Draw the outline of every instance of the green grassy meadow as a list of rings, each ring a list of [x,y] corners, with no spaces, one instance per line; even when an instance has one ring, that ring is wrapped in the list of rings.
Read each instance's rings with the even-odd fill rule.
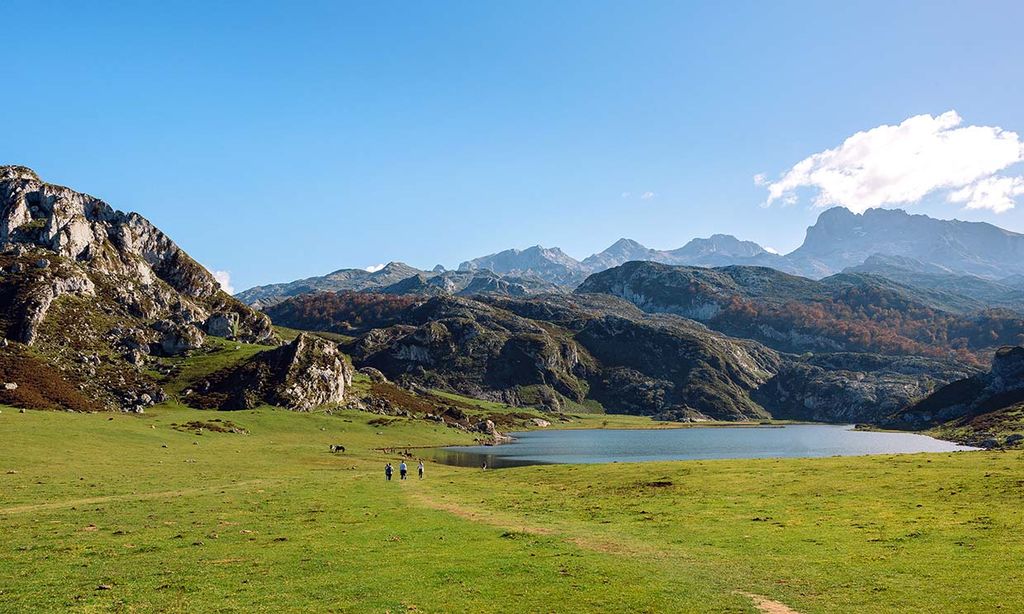
[[[374,416],[358,412],[300,414],[269,408],[240,412],[203,412],[166,404],[141,415],[76,414],[0,408],[0,611],[364,611],[369,612],[628,611],[757,612],[759,607],[747,594],[760,595],[801,612],[1015,611],[1024,590],[1024,456],[1019,451],[871,457],[532,467],[485,471],[428,464],[426,480],[384,482],[382,464],[399,459],[377,449],[471,442],[471,435],[420,420],[400,420],[383,427],[367,424]],[[226,420],[249,434],[175,426],[195,421],[222,426]],[[345,454],[328,453],[331,442],[346,445]]]

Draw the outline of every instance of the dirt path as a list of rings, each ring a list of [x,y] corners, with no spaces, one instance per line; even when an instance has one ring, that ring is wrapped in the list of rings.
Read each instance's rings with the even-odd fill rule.
[[[472,510],[452,502],[438,501],[421,492],[409,493],[409,497],[419,506],[450,513],[465,519],[490,525],[495,527],[514,530],[533,535],[553,535],[554,531],[545,527],[540,527],[523,524],[511,523],[488,512]]]
[[[62,509],[79,506],[120,501],[142,501],[205,493],[215,491],[233,490],[244,487],[268,483],[268,480],[259,479],[243,482],[236,482],[200,487],[167,491],[131,494],[113,495],[73,499],[44,503],[13,506],[0,509],[0,515],[15,514],[49,510]]]
[[[529,534],[551,536],[560,535],[555,529],[533,525],[511,520],[490,512],[472,509],[450,501],[439,501],[422,492],[414,492],[407,495],[414,503],[427,508],[446,512],[474,522],[478,522],[499,528],[518,531]],[[629,555],[642,554],[661,556],[670,556],[667,552],[653,548],[641,548],[619,541],[577,536],[564,536],[567,541],[587,550],[604,553]],[[772,600],[764,596],[737,590],[736,593],[750,599],[763,614],[799,614],[799,612],[780,602]]]
[[[737,593],[746,597],[752,600],[757,608],[764,614],[799,614],[797,611],[782,603],[760,595],[738,591]]]

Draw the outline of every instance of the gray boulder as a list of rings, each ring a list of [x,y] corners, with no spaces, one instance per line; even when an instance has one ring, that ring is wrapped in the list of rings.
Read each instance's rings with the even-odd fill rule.
[[[204,327],[207,333],[212,336],[229,338],[235,336],[239,323],[239,317],[237,313],[233,312],[219,312],[211,315],[205,322]]]
[[[203,333],[196,327],[190,324],[182,324],[173,322],[169,320],[162,320],[153,325],[153,328],[162,333],[159,339],[157,348],[164,356],[175,356],[202,347],[205,340]]]
[[[371,367],[363,367],[358,369],[359,373],[366,375],[373,383],[388,383],[387,377],[378,369]]]

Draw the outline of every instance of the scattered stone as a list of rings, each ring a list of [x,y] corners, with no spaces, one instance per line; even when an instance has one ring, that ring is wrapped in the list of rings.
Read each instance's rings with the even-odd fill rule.
[[[1007,436],[1005,440],[1005,446],[1013,446],[1023,441],[1024,441],[1024,435],[1018,434],[1012,434]]]
[[[112,586],[107,584],[101,584],[97,586],[96,590],[101,591],[112,590]]]
[[[13,382],[3,383],[3,389],[7,391],[12,391],[17,389],[18,388],[18,384]]]
[[[41,258],[35,262],[36,268],[43,269],[47,269],[50,265],[50,261],[45,258]]]
[[[536,426],[542,428],[550,426],[551,423],[549,421],[539,418],[534,418],[530,421]]]

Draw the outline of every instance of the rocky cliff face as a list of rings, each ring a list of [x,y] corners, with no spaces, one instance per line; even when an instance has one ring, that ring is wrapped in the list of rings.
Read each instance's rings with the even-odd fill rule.
[[[993,357],[991,369],[987,372],[960,379],[940,388],[917,402],[906,406],[893,414],[884,421],[886,425],[901,428],[919,429],[953,421],[959,421],[965,424],[983,415],[997,413],[1024,402],[1024,347],[1008,346],[999,349]]]
[[[206,334],[225,336],[242,341],[265,342],[273,337],[270,321],[222,292],[213,276],[139,214],[118,212],[97,198],[45,182],[26,167],[6,166],[0,169],[0,333],[10,344],[24,344],[77,384],[82,393],[96,402],[96,408],[138,409],[140,399],[157,400],[154,382],[141,371],[149,354],[173,355],[201,346]]]
[[[324,339],[301,333],[293,342],[278,348],[260,353],[251,359],[205,378],[185,392],[185,401],[194,407],[230,410],[247,409],[267,404],[286,407],[298,411],[310,411],[319,407],[337,405],[345,401],[352,381],[353,370],[336,345]]]
[[[874,423],[885,422],[892,413],[912,403],[949,382],[971,375],[976,371],[955,362],[913,357],[894,357],[871,354],[834,353],[796,357],[784,361],[774,376],[754,394],[754,398],[770,409],[773,417],[828,422],[852,423],[861,422]]]
[[[584,377],[593,362],[584,350],[562,331],[548,329],[533,321],[473,300],[439,296],[412,308],[400,318],[402,324],[376,329],[361,337],[350,350],[358,364],[376,368],[392,379],[404,379],[425,385],[452,389],[479,397],[486,397],[517,403],[536,393],[555,406],[558,395],[576,402],[585,399],[588,387]]]

